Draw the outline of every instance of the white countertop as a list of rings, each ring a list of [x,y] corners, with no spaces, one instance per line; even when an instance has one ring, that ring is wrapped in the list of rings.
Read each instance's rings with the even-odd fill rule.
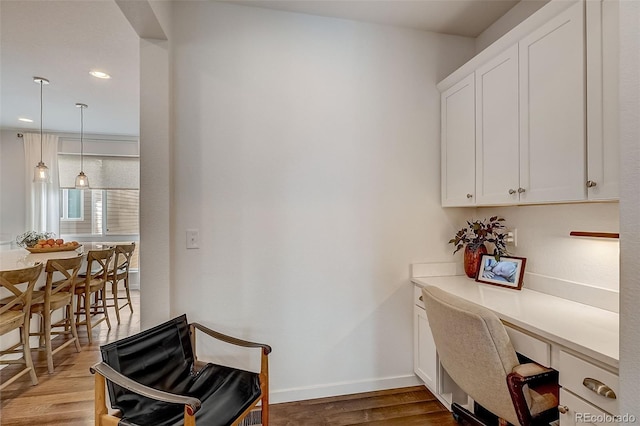
[[[619,314],[613,312],[523,288],[519,291],[476,282],[465,276],[447,276],[445,277],[432,277],[412,278],[413,283],[420,286],[432,285],[492,310],[504,321],[538,335],[543,338],[598,360],[618,369],[619,359]]]
[[[57,259],[73,257],[78,255],[78,253],[83,253],[83,246],[75,250],[67,251],[62,251],[46,253],[31,253],[25,249],[21,248],[8,250],[4,250],[0,251],[0,270],[11,270],[20,269],[32,266],[38,262],[45,264],[48,259]]]

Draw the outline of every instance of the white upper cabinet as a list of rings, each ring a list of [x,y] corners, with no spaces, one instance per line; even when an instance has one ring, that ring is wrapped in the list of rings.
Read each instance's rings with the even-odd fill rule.
[[[442,190],[441,194],[443,206],[475,206],[475,104],[474,75],[471,74],[441,94],[441,170]]]
[[[618,0],[587,0],[586,5],[587,67],[587,130],[588,164],[587,184],[589,200],[616,200],[619,196],[618,88],[618,58],[619,35]]]
[[[520,203],[536,203],[586,200],[586,165],[585,110],[586,106],[585,75],[584,3],[577,3],[522,39],[519,44],[520,88]]]
[[[479,205],[513,204],[519,201],[519,173],[520,167],[519,144],[519,90],[518,67],[518,45],[516,44],[479,68],[475,72],[476,96],[476,202]]]

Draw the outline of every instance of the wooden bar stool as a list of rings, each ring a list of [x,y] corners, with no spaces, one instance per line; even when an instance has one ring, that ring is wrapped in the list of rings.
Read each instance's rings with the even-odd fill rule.
[[[37,280],[43,268],[43,264],[39,263],[34,266],[18,270],[6,271],[0,271],[0,287],[8,290],[14,295],[0,300],[0,335],[4,335],[11,331],[20,329],[20,342],[0,352],[0,356],[4,355],[22,353],[23,359],[0,359],[0,364],[24,364],[26,367],[0,385],[0,391],[26,373],[30,374],[33,385],[39,384],[35,371],[31,355],[29,343],[30,313],[31,302],[34,288]],[[22,290],[16,286],[26,283],[26,288]]]
[[[73,299],[76,285],[77,275],[82,263],[83,255],[65,259],[48,259],[45,269],[46,277],[46,284],[44,288],[34,293],[32,299],[36,303],[32,303],[31,313],[40,315],[41,321],[40,331],[29,335],[40,337],[40,349],[46,349],[48,370],[49,374],[54,373],[53,356],[74,342],[78,353],[81,349],[74,318]],[[52,350],[51,335],[68,335],[72,337],[54,350]],[[51,322],[51,313],[64,307],[63,319],[53,324]],[[64,280],[53,282],[55,272],[62,273]],[[52,331],[53,328],[62,328],[62,331]]]
[[[130,244],[116,245],[115,248],[115,255],[112,269],[111,269],[107,278],[107,281],[111,283],[111,287],[113,300],[113,304],[107,307],[114,307],[118,324],[120,324],[120,310],[128,305],[130,309],[131,313],[133,313],[133,309],[130,296],[129,283],[129,272],[131,260],[135,249],[135,243]],[[127,296],[119,297],[118,292],[118,283],[122,280]],[[125,300],[128,301],[119,307],[118,300]]]
[[[102,250],[90,250],[87,255],[87,270],[76,279],[75,293],[77,297],[76,312],[76,326],[86,325],[89,343],[92,343],[92,328],[105,320],[110,331],[111,327],[106,301],[106,296],[105,292],[108,273],[108,268],[114,253],[114,248],[110,248]],[[84,315],[84,321],[79,320]],[[95,318],[102,315],[99,319]]]

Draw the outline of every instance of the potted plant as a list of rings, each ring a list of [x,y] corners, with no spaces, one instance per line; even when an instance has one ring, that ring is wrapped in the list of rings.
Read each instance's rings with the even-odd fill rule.
[[[16,237],[16,241],[17,245],[24,248],[27,247],[32,247],[39,242],[38,241],[43,239],[45,240],[51,238],[55,236],[55,234],[51,232],[45,232],[41,233],[34,231],[28,231]]]
[[[464,266],[465,272],[468,277],[475,278],[480,265],[482,255],[487,253],[487,248],[484,243],[492,243],[494,248],[493,255],[498,262],[501,256],[507,254],[506,245],[506,238],[507,234],[504,231],[505,227],[503,223],[505,219],[497,216],[494,216],[488,219],[467,221],[467,226],[460,229],[449,243],[455,246],[454,254],[464,247]]]

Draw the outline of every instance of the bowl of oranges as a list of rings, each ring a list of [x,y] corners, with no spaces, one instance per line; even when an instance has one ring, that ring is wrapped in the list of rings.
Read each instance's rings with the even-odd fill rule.
[[[77,241],[66,242],[60,238],[56,239],[54,234],[49,232],[44,233],[40,233],[33,231],[29,231],[19,236],[16,239],[17,244],[32,253],[42,253],[60,251],[68,251],[75,250],[81,246]]]
[[[76,241],[66,242],[62,239],[56,239],[50,238],[48,239],[43,239],[39,240],[36,244],[31,247],[27,246],[26,249],[32,253],[40,253],[60,251],[69,251],[77,249],[81,245]]]

